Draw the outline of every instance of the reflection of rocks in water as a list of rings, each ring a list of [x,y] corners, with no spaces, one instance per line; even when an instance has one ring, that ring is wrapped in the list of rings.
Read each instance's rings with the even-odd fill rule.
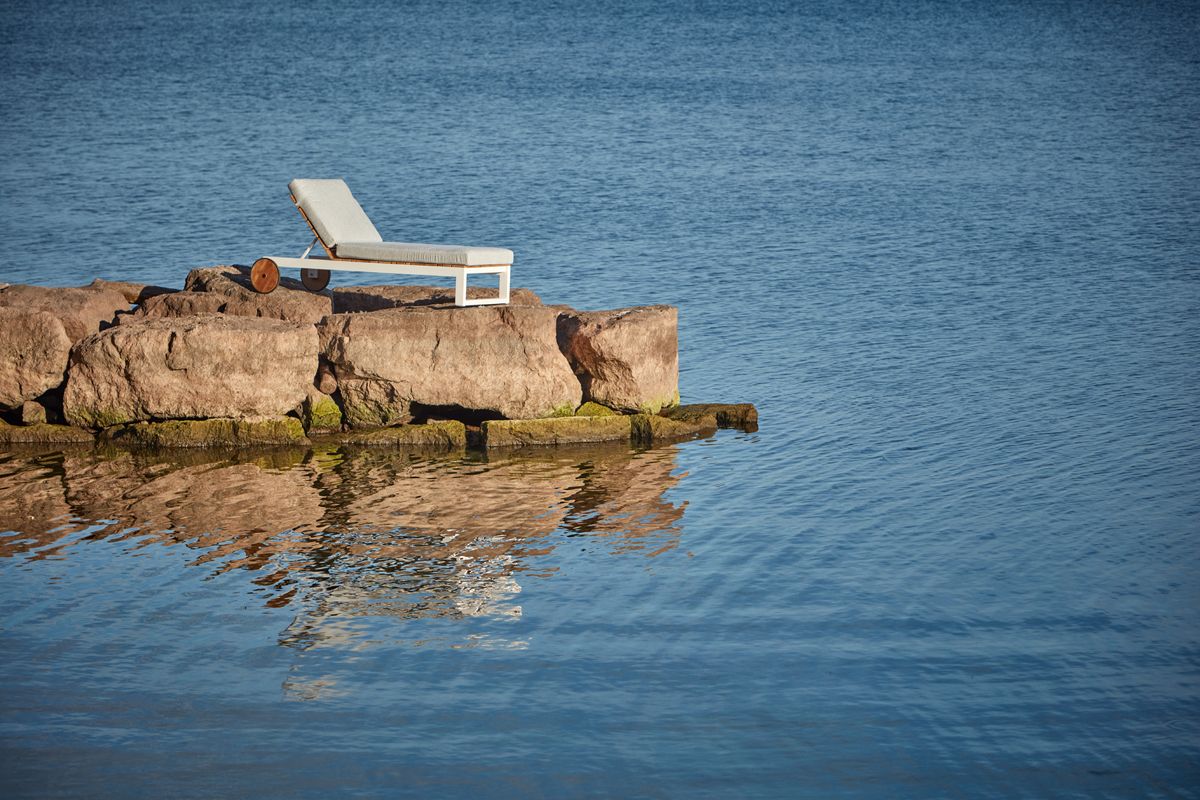
[[[62,454],[52,452],[45,454],[9,452],[0,455],[0,557],[9,557],[46,547],[70,532],[77,531],[79,527],[70,525],[71,510],[65,499],[63,481]]]
[[[581,487],[570,497],[570,510],[563,522],[564,526],[576,533],[614,537],[618,550],[631,552],[648,549],[653,542],[655,549],[649,555],[654,555],[677,546],[680,533],[678,525],[684,514],[686,503],[677,506],[664,497],[664,493],[678,484],[681,476],[672,475],[677,466],[675,447],[668,447],[621,458],[593,458],[578,464]]]
[[[241,567],[258,570],[278,552],[305,547],[305,535],[289,532],[298,529],[314,530],[321,516],[319,496],[307,471],[295,468],[305,455],[305,450],[269,452],[249,459],[236,453],[198,452],[181,457],[118,452],[113,459],[76,459],[67,463],[67,499],[76,515],[86,518],[116,520],[109,532],[137,527],[137,537],[183,542],[195,548],[210,548],[196,563],[222,558],[244,550],[244,557],[227,562],[222,569]]]
[[[521,590],[513,573],[531,568],[531,560],[550,551],[545,540],[559,527],[566,511],[565,497],[579,486],[577,472],[567,463],[546,462],[493,464],[465,461],[413,460],[403,454],[354,453],[332,469],[341,481],[327,480],[326,542],[337,542],[338,553],[323,564],[309,567],[324,574],[308,598],[315,601],[284,634],[284,642],[299,647],[340,643],[347,634],[336,620],[368,616],[386,616],[404,619],[434,617],[519,616],[520,610],[510,599]]]
[[[94,523],[86,538],[121,537],[139,546],[181,543],[202,552],[192,566],[218,561],[208,569],[259,571],[254,581],[269,608],[293,607],[299,616],[282,635],[286,644],[305,648],[319,642],[340,647],[363,636],[361,626],[371,619],[460,618],[486,616],[517,619],[521,575],[548,576],[555,570],[550,555],[564,534],[608,537],[613,550],[654,555],[677,545],[684,509],[663,496],[678,483],[675,447],[636,452],[625,446],[575,447],[493,460],[474,452],[453,457],[326,445],[305,449],[234,453],[202,451],[162,455],[136,451],[88,452],[26,456],[10,453],[0,460],[0,524],[20,534],[0,538],[0,557],[38,552]]]

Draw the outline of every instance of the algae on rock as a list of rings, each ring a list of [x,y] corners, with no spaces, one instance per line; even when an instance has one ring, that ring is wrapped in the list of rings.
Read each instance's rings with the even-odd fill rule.
[[[112,442],[124,445],[171,448],[268,446],[281,445],[304,445],[309,443],[300,420],[290,417],[281,417],[258,420],[208,419],[200,420],[177,420],[124,425],[106,432]]]
[[[714,417],[718,425],[722,427],[743,427],[757,424],[758,416],[757,409],[750,403],[731,404],[709,403],[701,404],[680,405],[667,411],[663,414],[672,420],[688,421],[695,420],[710,416]]]
[[[407,425],[366,430],[360,430],[323,436],[320,440],[340,443],[378,446],[456,448],[466,446],[466,427],[462,422],[451,420],[418,425]]]
[[[575,416],[586,417],[597,417],[620,416],[619,412],[593,401],[587,401],[575,411]]]
[[[694,420],[680,421],[656,415],[636,415],[631,418],[632,439],[643,444],[650,444],[658,440],[684,438],[700,434],[707,431],[715,431],[718,426],[715,418],[711,416],[702,417]]]
[[[0,444],[48,443],[79,444],[95,444],[95,436],[81,429],[69,426],[41,423],[19,426],[12,426],[0,421]]]
[[[576,416],[527,420],[487,420],[482,425],[484,447],[555,446],[564,444],[626,440],[630,437],[630,417],[620,416],[604,416],[582,417]]]

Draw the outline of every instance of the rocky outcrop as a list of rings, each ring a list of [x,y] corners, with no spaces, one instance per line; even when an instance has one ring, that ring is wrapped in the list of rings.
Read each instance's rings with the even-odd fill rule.
[[[54,287],[53,288],[15,284],[0,289],[0,306],[31,311],[44,311],[58,318],[71,341],[76,342],[114,324],[118,312],[129,311],[129,304],[121,294],[113,290]]]
[[[557,325],[558,344],[580,381],[584,398],[623,412],[656,414],[663,408],[678,404],[678,360],[677,311],[673,306],[659,305],[605,311],[583,312],[566,309],[559,314]]]
[[[73,348],[64,399],[64,413],[71,425],[93,428],[150,420],[272,417],[286,414],[302,404],[317,368],[317,333],[312,325],[265,319],[219,315],[200,315],[181,319],[150,319],[140,324],[119,326],[85,339]]]
[[[8,411],[21,408],[23,404],[61,385],[66,370],[72,342],[59,318],[47,312],[0,306],[0,410]]]
[[[261,317],[288,321],[315,323],[333,311],[329,291],[313,293],[304,288],[301,282],[291,278],[281,277],[277,288],[269,294],[262,294],[254,290],[250,283],[250,267],[235,265],[193,269],[188,275],[185,286],[187,291],[197,293],[211,293],[229,298],[218,310],[229,315]],[[166,315],[167,305],[162,315]]]
[[[555,310],[541,307],[478,306],[462,308],[409,308],[361,314],[330,315],[319,324],[322,354],[332,368],[341,394],[346,422],[355,427],[391,425],[414,419],[414,406],[449,407],[480,415],[524,420],[572,413],[581,401],[580,386],[555,342]]]
[[[90,430],[105,429],[103,441],[157,447],[240,446],[307,442],[306,433],[328,442],[413,447],[460,447],[467,439],[493,448],[626,440],[645,443],[693,436],[717,426],[753,426],[758,415],[751,404],[679,406],[677,312],[672,306],[651,306],[592,312],[545,305],[533,291],[514,289],[508,306],[455,307],[451,288],[408,286],[347,287],[313,294],[294,279],[282,278],[276,291],[263,295],[252,288],[248,266],[222,266],[190,271],[183,291],[130,282],[94,281],[88,288],[60,289],[0,284],[0,408],[7,423],[22,421],[27,437],[62,436],[47,424],[63,421]],[[474,287],[468,297],[494,296],[495,290]]]
[[[435,306],[454,307],[454,290],[450,288],[422,286],[379,285],[363,287],[335,287],[331,293],[334,313],[366,312],[413,306]],[[535,293],[527,289],[511,289],[509,306],[543,306],[542,301]],[[466,299],[471,300],[496,297],[498,290],[468,286]]]

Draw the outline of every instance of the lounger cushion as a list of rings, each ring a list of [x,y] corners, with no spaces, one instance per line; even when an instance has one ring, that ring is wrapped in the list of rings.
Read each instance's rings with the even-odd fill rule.
[[[371,241],[340,242],[335,249],[337,258],[392,262],[462,266],[509,265],[513,262],[513,251],[504,248],[459,246]]]
[[[289,185],[289,190],[327,247],[332,248],[343,242],[381,242],[382,238],[350,191],[345,182],[339,179],[295,179]]]

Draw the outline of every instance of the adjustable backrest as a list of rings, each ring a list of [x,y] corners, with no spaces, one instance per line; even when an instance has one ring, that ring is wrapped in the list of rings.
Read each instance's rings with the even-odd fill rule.
[[[326,246],[332,249],[340,242],[381,242],[382,238],[351,193],[345,182],[339,179],[295,179],[288,186],[297,204],[303,211]]]

